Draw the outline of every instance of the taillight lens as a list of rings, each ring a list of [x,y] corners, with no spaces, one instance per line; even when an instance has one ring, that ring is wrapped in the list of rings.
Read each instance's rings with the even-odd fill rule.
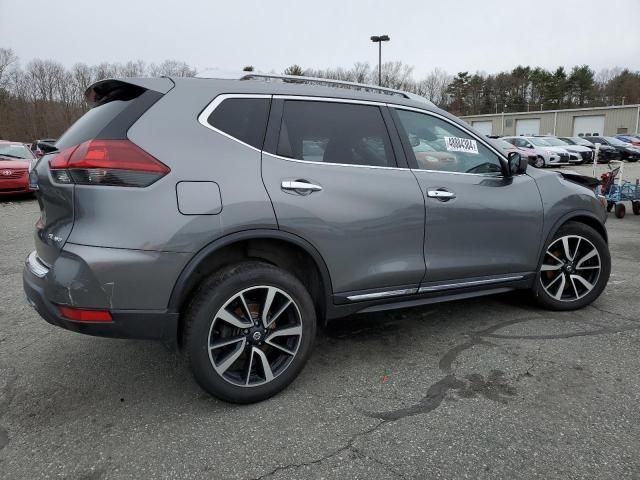
[[[171,171],[169,168],[136,145],[128,140],[89,140],[77,146],[60,151],[50,161],[51,174],[56,182],[61,183],[87,185],[104,185],[130,187],[147,187]]]

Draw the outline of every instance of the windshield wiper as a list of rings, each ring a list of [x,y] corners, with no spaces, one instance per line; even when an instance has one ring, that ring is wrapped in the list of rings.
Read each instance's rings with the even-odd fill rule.
[[[13,158],[23,160],[29,160],[26,158],[15,155],[3,153],[0,153],[0,156],[11,158]]]

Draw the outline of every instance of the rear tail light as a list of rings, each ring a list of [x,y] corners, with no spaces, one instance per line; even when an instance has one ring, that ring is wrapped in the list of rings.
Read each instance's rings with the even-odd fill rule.
[[[169,168],[136,145],[128,140],[89,140],[77,146],[60,151],[50,160],[51,174],[56,182],[67,184],[92,185],[104,185],[130,187],[147,187],[171,171]]]
[[[97,310],[81,309],[63,306],[58,306],[57,308],[61,315],[67,319],[80,322],[113,322],[110,312],[106,310]]]

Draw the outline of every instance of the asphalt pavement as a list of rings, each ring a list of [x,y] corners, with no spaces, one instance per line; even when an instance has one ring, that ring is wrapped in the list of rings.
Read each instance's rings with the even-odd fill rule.
[[[558,313],[538,309],[521,292],[344,319],[320,332],[313,355],[299,378],[285,391],[268,401],[248,406],[232,406],[210,397],[195,384],[181,356],[154,342],[100,339],[69,332],[45,323],[23,300],[21,277],[23,260],[33,247],[32,232],[39,210],[33,199],[0,199],[0,479],[108,479],[175,478],[244,479],[541,478],[640,478],[640,217],[629,212],[623,220],[610,216],[607,224],[613,261],[612,275],[606,291],[593,305],[578,312]],[[640,168],[633,164],[626,171],[640,177]]]

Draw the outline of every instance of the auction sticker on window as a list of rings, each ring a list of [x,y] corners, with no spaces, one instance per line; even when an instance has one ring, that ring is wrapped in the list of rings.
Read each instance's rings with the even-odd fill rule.
[[[444,136],[447,151],[451,151],[478,154],[478,149],[476,140],[456,137],[452,137]]]

